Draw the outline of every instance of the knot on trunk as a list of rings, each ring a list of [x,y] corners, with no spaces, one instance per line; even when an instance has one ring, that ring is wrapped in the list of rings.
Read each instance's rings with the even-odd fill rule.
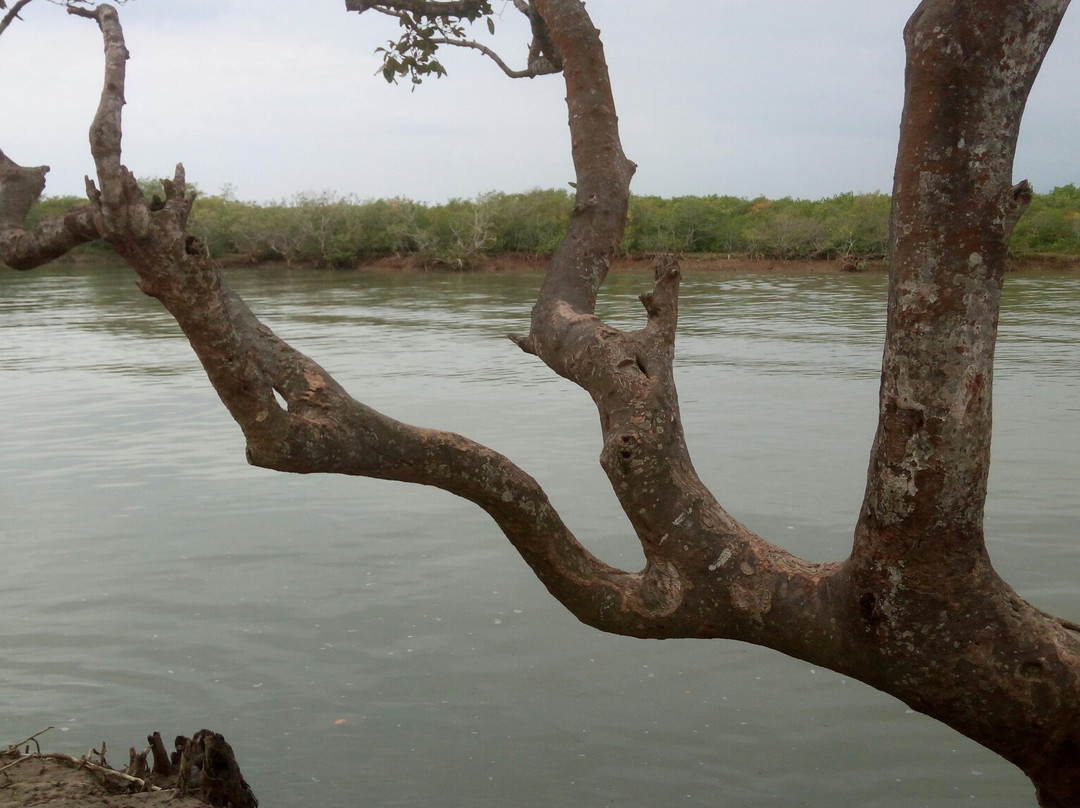
[[[662,617],[674,613],[682,603],[684,592],[683,582],[674,564],[660,560],[653,560],[644,573],[640,589],[640,597],[643,606],[651,617]]]

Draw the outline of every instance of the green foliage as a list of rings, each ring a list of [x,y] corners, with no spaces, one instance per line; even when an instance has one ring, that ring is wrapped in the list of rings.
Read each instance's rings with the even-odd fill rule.
[[[746,218],[742,233],[745,240],[745,251],[752,254],[781,259],[829,259],[848,256],[871,258],[884,256],[888,245],[889,196],[879,193],[857,195],[847,193],[814,202],[787,198],[773,201],[764,199],[755,200]]]
[[[343,197],[329,191],[299,194],[275,204],[267,205],[238,202],[227,188],[220,196],[198,197],[189,220],[192,232],[200,238],[214,257],[230,254],[245,255],[252,262],[272,259],[328,266],[345,265],[368,253],[388,246],[387,236],[393,224],[385,213],[387,202],[362,203],[352,197]]]
[[[880,193],[856,195],[850,193],[818,201],[758,198],[751,200],[728,196],[662,198],[656,197],[635,197],[631,200],[629,221],[623,245],[628,252],[649,253],[662,251],[746,254],[765,258],[794,259],[832,258],[852,254],[866,258],[884,256],[888,239],[889,197]]]
[[[471,200],[453,199],[441,205],[428,205],[404,198],[365,200],[339,196],[330,192],[300,194],[269,206],[237,201],[231,192],[196,199],[189,225],[215,258],[229,254],[246,256],[250,261],[275,260],[331,266],[344,266],[366,258],[390,254],[415,256],[425,265],[465,269],[482,256],[507,252],[537,254],[551,253],[562,238],[573,202],[571,195],[563,191],[537,190],[521,194],[488,193]]]
[[[1034,195],[1031,204],[1014,229],[1010,249],[1015,255],[1042,254],[1059,254],[1080,255],[1080,190],[1073,183],[1055,188],[1048,193]]]
[[[396,83],[399,77],[409,76],[413,85],[419,85],[425,78],[433,75],[440,79],[447,71],[436,57],[439,46],[448,42],[464,42],[467,38],[467,31],[463,22],[472,23],[481,18],[486,18],[488,32],[494,33],[493,11],[489,2],[478,2],[475,8],[462,17],[452,17],[448,15],[431,15],[418,12],[403,11],[395,12],[403,32],[398,39],[389,41],[385,47],[376,48],[376,53],[383,54],[383,64],[380,71],[388,83]]]
[[[562,239],[575,201],[571,190],[541,189],[512,194],[491,191],[474,199],[452,199],[442,205],[430,205],[403,198],[364,200],[327,191],[301,194],[270,204],[238,201],[228,186],[220,194],[197,197],[188,225],[214,256],[239,255],[252,262],[271,260],[326,266],[348,266],[362,260],[385,255],[410,255],[424,265],[465,269],[484,256],[512,253],[536,256],[550,254]],[[663,198],[652,196],[632,196],[622,249],[628,253],[643,254],[662,252],[732,254],[774,259],[831,259],[857,270],[865,260],[884,256],[888,248],[889,196],[880,193],[858,194],[847,193],[817,201],[720,196]],[[1080,254],[1080,189],[1070,184],[1036,196],[1014,231],[1012,246],[1014,254]],[[49,197],[34,205],[27,222],[33,227],[42,217],[59,215],[81,201],[74,197]],[[143,193],[161,195],[160,185],[142,179]],[[103,249],[102,245],[86,245],[82,251]]]
[[[56,197],[46,197],[32,206],[27,216],[26,224],[27,228],[33,228],[43,219],[62,215],[71,208],[81,206],[86,206],[90,203],[84,198],[73,196],[58,196]]]
[[[549,254],[554,251],[563,237],[574,203],[573,194],[563,190],[543,190],[537,189],[521,194],[488,194],[489,204],[496,210],[493,251],[497,252],[536,255]]]
[[[657,197],[635,197],[631,199],[629,221],[623,244],[625,251],[636,253],[671,252],[744,252],[746,244],[741,234],[744,219],[751,205],[746,199],[716,195],[705,197],[678,197],[670,200]]]

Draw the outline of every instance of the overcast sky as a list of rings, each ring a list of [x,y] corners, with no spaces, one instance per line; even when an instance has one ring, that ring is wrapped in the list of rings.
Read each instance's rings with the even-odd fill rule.
[[[388,19],[345,12],[343,0],[133,0],[120,9],[130,52],[123,160],[139,176],[166,176],[179,161],[204,192],[217,193],[229,182],[241,200],[274,201],[300,192],[330,190],[363,198],[402,196],[433,203],[495,190],[511,192],[565,186],[572,178],[561,76],[511,81],[479,54],[458,50],[444,56],[450,76],[411,90],[383,81],[374,49],[396,31]],[[825,197],[846,191],[890,190],[904,80],[902,27],[916,0],[593,0],[587,5],[605,41],[626,152],[640,166],[632,188],[637,194]],[[22,165],[51,164],[47,194],[82,194],[82,176],[93,169],[85,136],[101,88],[101,40],[93,23],[39,0],[0,39],[0,148]],[[1080,11],[1064,23],[1030,100],[1017,160],[1016,179],[1028,177],[1040,191],[1080,180],[1080,91]],[[495,45],[518,65],[523,61],[525,35],[511,6],[497,25]]]

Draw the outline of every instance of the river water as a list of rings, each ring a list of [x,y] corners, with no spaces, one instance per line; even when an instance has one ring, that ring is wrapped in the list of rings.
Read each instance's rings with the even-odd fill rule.
[[[362,479],[279,475],[245,465],[242,441],[172,321],[135,289],[128,269],[60,267],[0,277],[0,743],[12,743],[50,724],[46,746],[78,754],[106,740],[115,764],[149,731],[190,734],[204,725],[226,734],[263,806],[776,806],[1013,808],[1035,804],[1029,784],[1010,764],[864,685],[763,649],[722,641],[642,641],[603,635],[578,624],[550,598],[482,512],[437,490]],[[850,548],[874,426],[885,298],[881,274],[809,276],[704,274],[685,279],[676,363],[684,418],[696,466],[728,509],[761,534],[813,560],[842,558]],[[637,569],[642,557],[595,460],[600,448],[595,413],[587,396],[517,350],[503,335],[524,329],[538,274],[399,274],[261,269],[231,272],[230,281],[274,329],[322,363],[362,401],[405,421],[459,431],[502,451],[539,479],[583,542],[612,564]],[[987,525],[993,560],[1017,590],[1043,608],[1078,620],[1080,421],[1080,276],[1026,275],[1008,278],[996,377],[995,444]],[[613,276],[599,307],[617,326],[637,326],[648,278],[632,273]]]

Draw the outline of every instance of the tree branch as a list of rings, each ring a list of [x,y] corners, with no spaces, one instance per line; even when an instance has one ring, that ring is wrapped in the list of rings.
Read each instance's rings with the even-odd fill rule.
[[[805,639],[827,604],[814,595],[816,583],[836,567],[807,565],[761,542],[724,513],[696,479],[683,445],[670,370],[677,310],[678,266],[671,262],[662,263],[654,292],[643,297],[649,319],[643,331],[620,335],[586,314],[592,336],[613,336],[606,348],[597,338],[581,349],[592,352],[598,370],[592,392],[618,391],[617,403],[605,409],[605,464],[628,511],[635,487],[658,483],[655,506],[640,517],[635,510],[635,527],[650,559],[642,573],[630,573],[609,567],[586,551],[563,524],[536,482],[504,457],[458,435],[404,425],[354,401],[321,367],[280,340],[223,284],[213,264],[185,231],[191,203],[181,166],[165,185],[165,201],[151,208],[143,198],[131,173],[121,165],[119,138],[126,51],[115,14],[103,7],[93,14],[107,43],[106,80],[90,137],[101,190],[89,187],[103,234],[138,274],[142,291],[159,299],[178,321],[226,407],[245,433],[249,463],[285,471],[354,474],[437,486],[480,505],[492,517],[552,593],[581,620],[604,630],[634,636],[738,636],[807,654]],[[603,179],[589,174],[590,146],[576,152],[587,191],[609,194]],[[607,126],[614,107],[598,113],[579,97],[575,109]],[[610,232],[609,250],[618,242],[620,223],[607,214],[598,219]],[[722,599],[714,620],[701,623],[704,602]],[[587,199],[579,218],[596,222],[595,203]],[[584,60],[569,79],[589,85]],[[623,158],[615,162],[628,180],[631,165]],[[683,492],[671,488],[682,477],[691,483]],[[672,444],[682,453],[666,463]],[[579,355],[576,374],[586,367]]]
[[[444,17],[475,18],[481,15],[488,4],[483,0],[396,0],[392,3],[378,2],[378,0],[345,0],[346,10],[361,13],[370,9],[382,10],[379,8],[402,10],[424,17]]]
[[[0,152],[0,260],[16,269],[30,269],[60,257],[75,246],[100,238],[102,234],[102,219],[98,210],[92,207],[74,207],[61,216],[43,220],[30,233],[22,229],[27,213],[44,189],[48,166],[21,168]],[[91,147],[96,159],[107,160],[114,142],[118,153],[120,134],[120,109],[123,103],[124,65],[127,53],[115,8],[105,5],[92,9],[76,5],[74,0],[65,4],[68,13],[97,20],[104,34],[106,54],[106,87],[91,129]],[[19,0],[4,19],[7,23],[29,0]],[[97,192],[88,181],[88,191],[93,199]],[[107,208],[116,209],[115,200],[107,200]],[[109,91],[110,86],[119,88],[118,92]],[[103,166],[109,171],[115,166]]]
[[[641,297],[648,318],[643,329],[628,333],[609,327],[593,314],[596,296],[623,235],[633,164],[624,156],[600,37],[579,0],[536,0],[562,59],[578,193],[567,235],[553,256],[532,317],[530,335],[512,338],[525,351],[539,355],[553,370],[583,387],[597,404],[604,443],[600,461],[624,510],[634,527],[647,559],[646,572],[658,572],[678,608],[664,619],[667,636],[730,637],[764,644],[806,659],[820,660],[836,651],[843,638],[843,620],[825,583],[837,575],[840,566],[808,564],[758,538],[727,513],[698,478],[685,443],[672,369],[680,272],[677,262],[668,256],[658,263],[653,291]],[[820,631],[824,615],[836,615],[829,632]]]
[[[117,12],[112,6],[102,5],[91,10],[75,6],[68,6],[67,13],[95,20],[101,31],[105,48],[105,71],[102,94],[89,133],[91,152],[94,158],[96,171],[101,187],[100,192],[87,178],[87,195],[99,206],[102,217],[100,228],[103,233],[129,231],[146,237],[148,226],[145,205],[130,204],[133,193],[141,199],[141,194],[131,174],[121,165],[122,111],[125,101],[126,63],[129,57]],[[128,221],[123,221],[124,217],[136,217]]]
[[[540,63],[547,63],[557,71],[561,71],[563,67],[562,55],[552,39],[551,34],[543,17],[532,0],[514,0],[515,7],[529,18],[533,37],[529,50],[529,64]]]
[[[640,636],[664,636],[662,618],[676,608],[679,591],[668,583],[669,571],[659,565],[636,575],[607,566],[583,548],[562,522],[535,481],[501,455],[458,435],[404,425],[353,400],[321,367],[272,334],[224,284],[213,264],[185,230],[191,203],[181,165],[172,180],[163,181],[166,200],[151,207],[142,196],[133,175],[121,164],[120,137],[126,51],[115,11],[106,6],[83,15],[97,20],[106,43],[106,74],[100,104],[90,132],[100,189],[89,187],[103,234],[139,275],[142,291],[160,300],[179,323],[226,407],[245,433],[248,461],[256,465],[298,473],[324,472],[361,475],[437,486],[480,505],[497,523],[552,593],[583,621],[609,631]]]
[[[17,0],[8,12],[0,21],[0,35],[4,32],[15,19],[20,19],[19,12],[33,0]],[[0,1],[0,9],[6,8],[6,4]]]
[[[577,313],[591,314],[595,307],[596,295],[622,239],[628,206],[630,180],[636,167],[623,153],[608,71],[599,34],[581,3],[576,0],[537,0],[536,7],[543,18],[556,48],[562,55],[577,192],[575,204],[567,234],[552,258],[533,317],[534,338],[539,336],[538,321],[551,317],[551,308],[565,302]]]
[[[149,236],[112,235],[118,250],[139,274],[143,290],[161,301],[179,323],[226,407],[244,432],[250,464],[295,473],[338,473],[433,485],[474,502],[488,512],[552,593],[583,621],[616,633],[649,635],[655,615],[671,611],[662,587],[652,585],[658,575],[627,573],[604,564],[585,550],[564,525],[537,483],[503,456],[458,435],[410,426],[396,421],[352,399],[324,369],[273,334],[221,280],[213,263],[201,252],[178,248],[186,213],[182,168],[166,186],[167,200],[161,210],[149,212]],[[121,222],[140,217],[123,216]]]
[[[529,66],[523,69],[517,70],[510,67],[495,51],[484,45],[472,40],[456,40],[443,37],[441,38],[431,38],[430,43],[437,45],[448,45],[477,50],[489,58],[510,78],[531,78],[542,75],[548,75],[557,73],[561,70],[544,59],[530,59]]]
[[[60,257],[73,247],[99,238],[92,208],[85,206],[74,207],[61,216],[44,219],[31,231],[25,231],[24,224],[28,212],[43,190],[48,166],[24,168],[16,164],[0,150],[0,261],[17,270],[31,269]]]
[[[60,258],[79,245],[98,240],[100,235],[96,225],[96,213],[91,207],[83,205],[72,208],[60,216],[43,219],[30,232],[19,228],[0,228],[0,261],[15,270],[30,270]]]
[[[347,0],[347,10],[363,11],[372,10],[397,19],[405,32],[397,41],[391,41],[387,47],[376,49],[384,54],[383,76],[389,81],[396,81],[398,75],[410,74],[415,85],[429,75],[443,76],[446,72],[436,57],[437,48],[444,45],[476,50],[489,58],[510,78],[528,78],[560,72],[562,67],[562,59],[547,30],[546,24],[537,9],[527,0],[516,0],[514,7],[529,18],[533,36],[525,69],[513,69],[491,48],[475,40],[467,39],[460,20],[473,21],[487,15],[490,31],[495,32],[490,2],[462,3],[442,3],[413,0],[384,3]]]

